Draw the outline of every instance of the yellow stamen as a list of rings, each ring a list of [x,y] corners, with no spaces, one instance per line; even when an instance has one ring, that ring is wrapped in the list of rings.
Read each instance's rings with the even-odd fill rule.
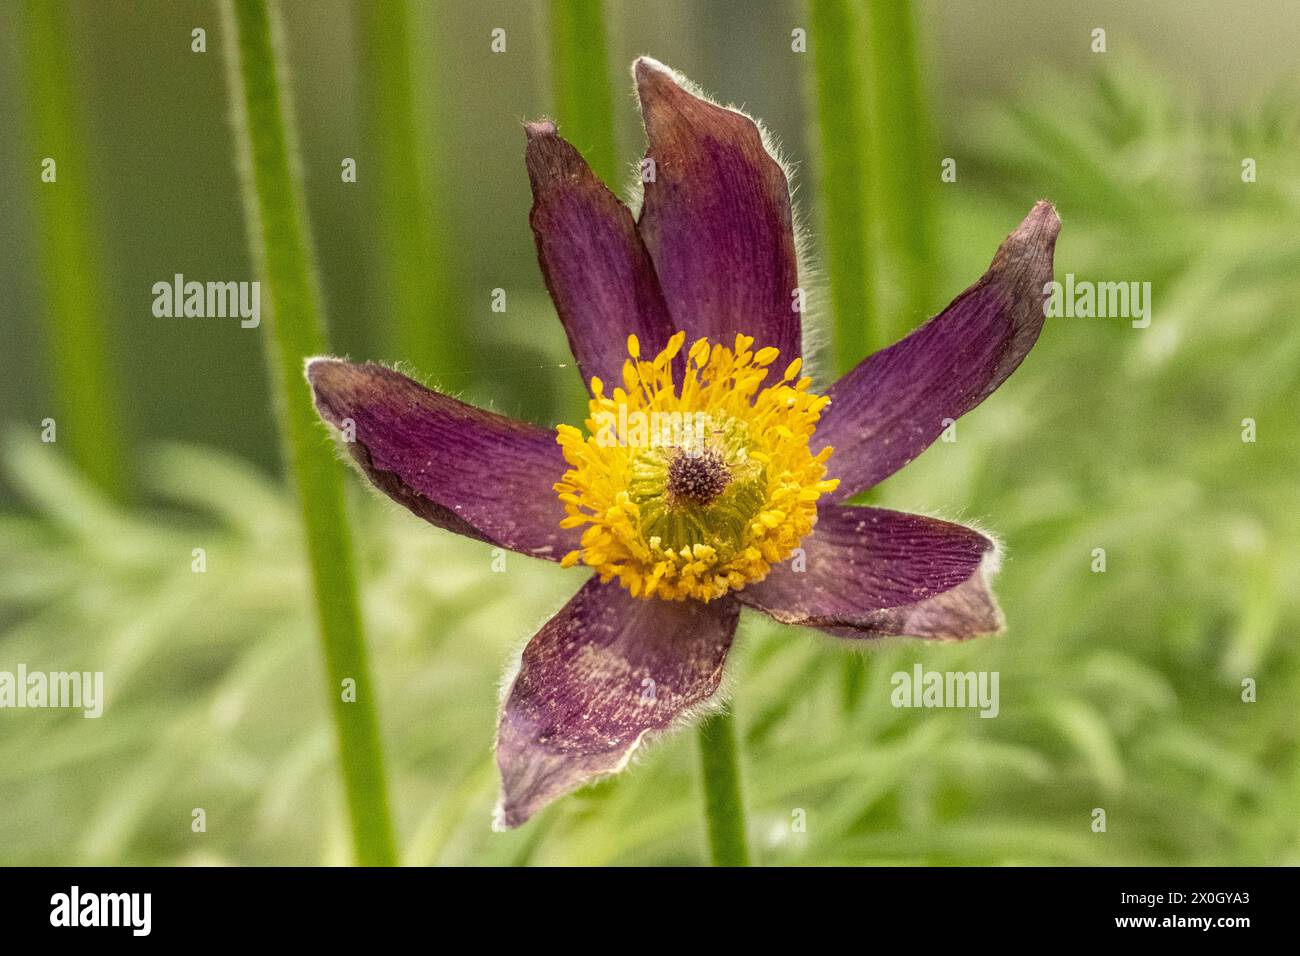
[[[555,487],[566,513],[561,528],[586,527],[577,550],[564,555],[561,564],[568,568],[582,560],[607,581],[616,578],[634,597],[708,601],[766,577],[772,565],[787,559],[817,521],[816,500],[839,483],[825,478],[829,446],[812,453],[811,438],[828,398],[809,392],[810,378],[799,378],[801,359],[790,361],[780,382],[762,387],[780,351],[768,346],[753,352],[754,338],[737,334],[733,349],[700,338],[689,347],[680,384],[673,364],[685,343],[685,332],[677,332],[653,361],[642,361],[637,336],[629,335],[621,385],[606,396],[604,383],[594,377],[585,434],[569,425],[558,426],[557,440],[570,467]]]

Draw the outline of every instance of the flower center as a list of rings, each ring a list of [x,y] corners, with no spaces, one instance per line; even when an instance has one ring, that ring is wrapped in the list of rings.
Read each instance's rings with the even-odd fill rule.
[[[718,498],[730,483],[731,472],[720,452],[710,448],[697,453],[678,448],[673,451],[667,467],[666,490],[669,500],[674,503],[699,506],[706,505]]]
[[[680,360],[685,334],[678,331],[653,361],[642,361],[636,336],[630,337],[622,385],[606,396],[604,382],[593,377],[586,434],[568,424],[557,427],[557,438],[570,468],[555,488],[567,511],[562,527],[586,526],[578,549],[564,556],[563,566],[586,562],[606,581],[616,577],[634,596],[709,600],[764,578],[774,564],[786,559],[816,522],[816,500],[839,483],[824,478],[830,447],[812,455],[809,442],[828,398],[807,392],[811,380],[798,377],[802,360],[791,361],[779,383],[761,387],[779,351],[771,347],[752,351],[753,338],[738,335],[733,350],[700,338]]]

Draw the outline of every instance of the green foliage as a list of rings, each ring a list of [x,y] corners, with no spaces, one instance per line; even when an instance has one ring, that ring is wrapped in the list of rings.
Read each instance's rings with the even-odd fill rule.
[[[854,367],[863,355],[889,344],[887,331],[881,328],[872,294],[874,268],[868,214],[868,181],[874,170],[868,159],[871,136],[867,134],[864,71],[858,49],[862,29],[849,0],[811,0],[808,6],[812,31],[812,98],[816,108],[821,244],[825,251],[825,267],[831,298],[834,371],[841,375]]]
[[[832,306],[833,366],[838,373],[847,372],[865,355],[891,344],[919,325],[934,307],[934,185],[940,171],[930,152],[928,119],[912,5],[906,0],[873,0],[864,4],[838,0],[809,0],[812,104],[815,108],[821,241]]]
[[[867,108],[870,177],[873,240],[877,251],[877,271],[882,281],[875,290],[881,318],[881,337],[886,344],[906,335],[932,312],[934,261],[933,186],[940,172],[929,145],[931,110],[922,82],[922,65],[913,3],[908,0],[869,0],[863,3]]]
[[[369,203],[379,209],[378,251],[373,264],[382,272],[383,315],[388,334],[383,355],[428,372],[445,366],[450,355],[463,360],[473,354],[465,332],[464,297],[456,277],[458,243],[448,214],[450,181],[443,166],[449,146],[443,136],[430,134],[427,105],[419,94],[426,89],[448,90],[448,80],[425,84],[416,81],[442,66],[421,55],[414,41],[424,11],[439,19],[442,8],[397,1],[375,4],[357,4],[354,10],[365,105],[367,151],[359,158],[363,168],[357,183]]]
[[[45,297],[46,343],[57,402],[56,425],[60,438],[86,474],[112,495],[126,496],[129,478],[120,419],[121,400],[101,311],[105,285],[92,202],[94,165],[83,143],[86,132],[77,95],[79,58],[69,33],[70,13],[63,0],[24,0],[18,10],[25,31],[31,149],[25,157],[38,206],[40,265]]]
[[[595,173],[615,190],[621,187],[615,147],[612,86],[606,49],[604,0],[550,0],[548,7],[554,118],[563,134],[584,156]]]

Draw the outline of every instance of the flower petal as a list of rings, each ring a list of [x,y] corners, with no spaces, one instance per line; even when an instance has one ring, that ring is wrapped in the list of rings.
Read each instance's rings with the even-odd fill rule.
[[[816,447],[833,446],[835,450],[828,463],[829,476],[842,482],[831,498],[840,501],[883,480],[920,454],[946,428],[946,420],[955,420],[981,403],[1015,370],[1037,339],[1044,320],[1045,287],[1052,279],[1054,246],[1061,222],[1051,204],[1040,200],[1017,229],[1003,242],[984,277],[956,298],[939,316],[897,343],[867,358],[827,390],[831,399],[813,440]]]
[[[644,56],[633,65],[655,178],[644,185],[644,202],[637,226],[653,261],[671,313],[690,341],[703,335],[729,346],[738,332],[754,337],[758,346],[775,346],[788,361],[800,354],[800,316],[795,306],[799,282],[789,187],[785,172],[765,148],[759,128],[744,114],[715,105],[687,91],[668,68]]]
[[[419,516],[440,527],[523,553],[557,561],[578,545],[579,532],[558,527],[566,514],[551,487],[567,468],[553,432],[474,407],[434,391],[393,370],[377,364],[355,364],[338,359],[320,358],[308,362],[307,373],[319,414],[329,424],[344,431],[345,447],[377,488]],[[355,441],[346,440],[353,428]]]
[[[502,709],[498,732],[497,759],[503,781],[498,821],[511,828],[522,823],[548,803],[594,777],[622,769],[647,733],[663,731],[716,691],[740,610],[733,601],[697,602],[634,598],[616,582],[602,584],[594,577],[529,642]]]
[[[594,375],[613,383],[620,382],[628,335],[635,334],[654,355],[675,331],[650,258],[637,231],[632,214],[597,177],[575,148],[558,135],[553,123],[544,121],[524,124],[528,140],[525,157],[534,199],[529,219],[535,236],[540,267],[587,386]]]
[[[737,593],[737,599],[785,623],[819,627],[842,636],[860,638],[897,634],[947,639],[958,639],[1002,630],[1002,617],[985,583],[985,573],[997,557],[996,544],[973,529],[927,517],[882,509],[831,505],[820,508],[818,524],[803,544],[805,571],[792,560],[773,570],[766,579]]]

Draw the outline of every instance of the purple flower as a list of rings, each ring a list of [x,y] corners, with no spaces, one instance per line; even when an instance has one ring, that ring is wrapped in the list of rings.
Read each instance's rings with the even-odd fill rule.
[[[853,641],[900,634],[953,641],[1002,629],[1002,617],[986,581],[998,559],[995,543],[975,530],[927,517],[842,503],[912,461],[953,421],[990,395],[1020,363],[1039,335],[1059,220],[1049,203],[1040,201],[998,250],[987,272],[928,324],[861,363],[819,396],[802,376],[796,251],[787,178],[750,118],[700,98],[664,66],[643,57],[634,68],[649,146],[643,206],[635,218],[548,121],[527,124],[526,162],[534,199],[531,216],[542,272],[592,397],[585,431],[563,424],[554,432],[467,405],[380,365],[314,358],[307,371],[321,418],[345,433],[347,449],[375,487],[434,525],[525,554],[597,572],[528,644],[501,710],[497,743],[503,824],[518,826],[544,805],[598,775],[621,770],[643,739],[698,714],[717,688],[742,606]]]

